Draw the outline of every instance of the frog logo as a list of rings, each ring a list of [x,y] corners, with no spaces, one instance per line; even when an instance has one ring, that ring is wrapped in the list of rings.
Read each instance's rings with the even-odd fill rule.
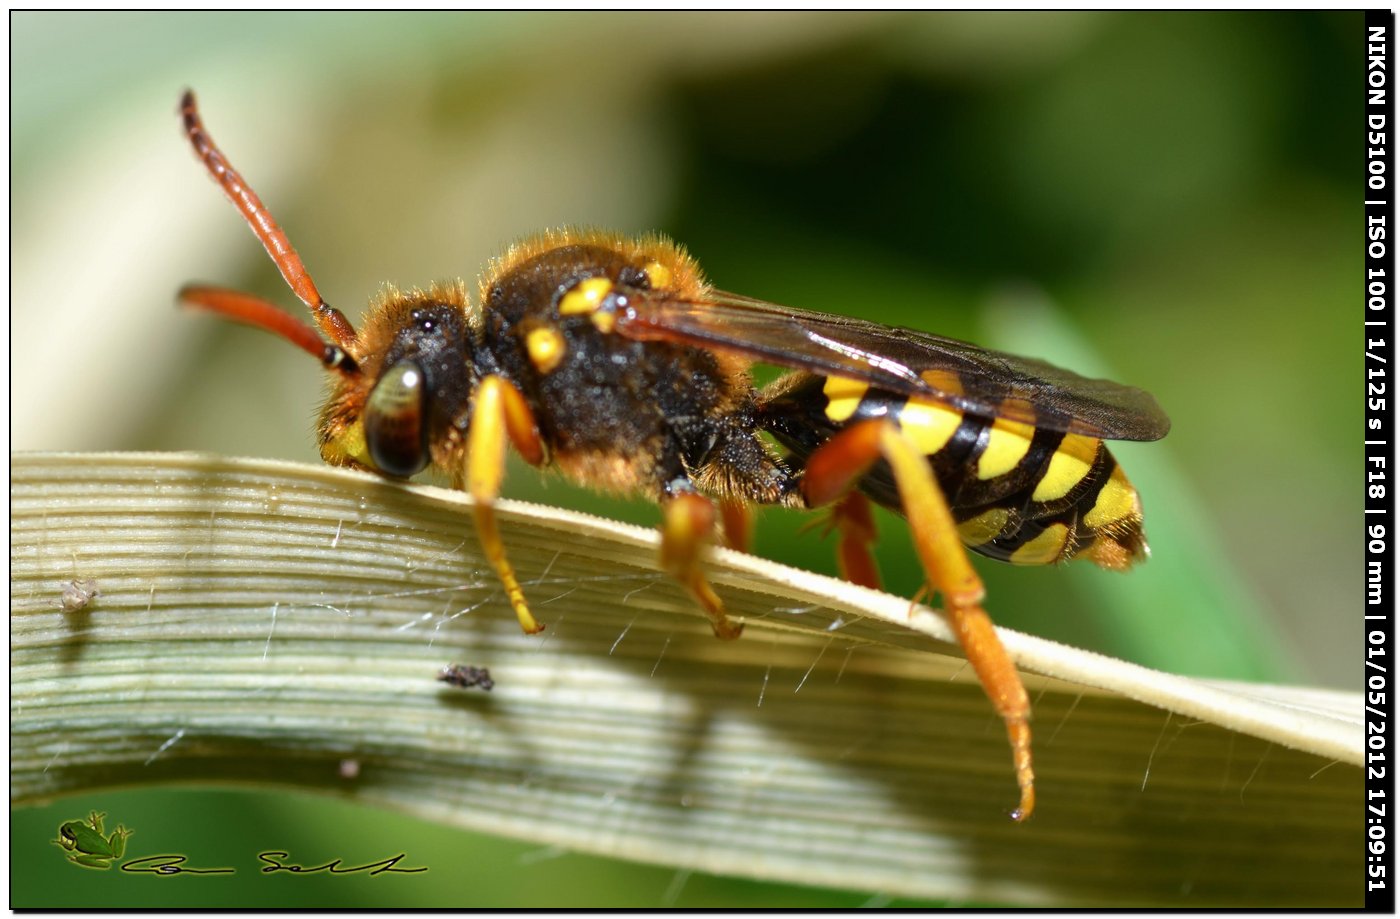
[[[125,852],[127,839],[134,833],[120,824],[109,836],[104,836],[103,819],[107,814],[93,811],[86,821],[75,820],[62,823],[58,830],[58,837],[51,842],[70,853],[67,860],[82,867],[100,870],[108,870],[114,861],[121,859]]]

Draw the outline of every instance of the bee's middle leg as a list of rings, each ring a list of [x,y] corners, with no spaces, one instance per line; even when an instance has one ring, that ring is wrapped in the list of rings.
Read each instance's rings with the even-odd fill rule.
[[[710,619],[714,634],[721,639],[736,639],[742,632],[744,624],[733,621],[726,613],[722,602],[705,577],[700,564],[702,550],[713,540],[717,514],[714,502],[698,493],[686,482],[673,485],[668,495],[662,499],[663,519],[661,530],[661,563],[664,569],[679,581],[693,596]]]

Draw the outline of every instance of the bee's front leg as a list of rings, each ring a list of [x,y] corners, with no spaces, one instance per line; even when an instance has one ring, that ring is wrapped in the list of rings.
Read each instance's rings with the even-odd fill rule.
[[[494,516],[493,506],[504,476],[507,443],[513,443],[527,461],[537,464],[546,456],[534,418],[524,398],[512,384],[500,376],[490,375],[481,381],[475,394],[469,427],[465,485],[475,501],[475,518],[482,549],[501,581],[523,631],[530,634],[541,632],[544,627],[532,615],[510,562]]]

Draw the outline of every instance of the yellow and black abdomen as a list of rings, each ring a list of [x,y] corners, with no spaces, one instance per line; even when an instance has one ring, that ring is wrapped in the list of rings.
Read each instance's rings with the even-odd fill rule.
[[[797,467],[832,435],[855,422],[882,418],[892,421],[926,455],[954,515],[963,543],[980,554],[1018,565],[1043,565],[1083,556],[1105,568],[1123,569],[1146,556],[1140,498],[1101,439],[1011,420],[970,414],[939,401],[887,392],[856,380],[803,373],[784,378],[765,391],[761,409],[763,426],[788,450]],[[903,512],[891,470],[881,462],[860,480],[859,489],[878,504]]]

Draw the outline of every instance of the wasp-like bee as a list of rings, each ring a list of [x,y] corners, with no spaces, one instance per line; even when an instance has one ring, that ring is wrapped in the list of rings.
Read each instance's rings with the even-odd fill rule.
[[[480,541],[526,633],[541,631],[513,571],[493,516],[509,445],[531,465],[554,468],[576,482],[618,493],[646,495],[662,506],[661,563],[698,601],[719,638],[736,638],[741,631],[705,578],[700,555],[717,533],[733,548],[745,548],[752,506],[833,507],[842,574],[856,583],[876,587],[870,500],[906,515],[931,587],[941,594],[948,619],[1009,733],[1021,797],[1013,816],[1024,820],[1034,808],[1029,699],[981,604],[984,591],[963,547],[1014,564],[1041,565],[1080,557],[1117,571],[1146,556],[1139,497],[1102,442],[1106,439],[1151,440],[1165,436],[1170,424],[1149,393],[925,333],[788,308],[716,291],[684,250],[659,235],[635,239],[598,231],[554,230],[520,242],[487,266],[473,302],[461,280],[403,292],[389,288],[372,304],[358,331],[323,299],[280,227],[206,134],[191,93],[180,104],[185,133],[202,161],[257,235],[297,296],[311,309],[317,329],[248,294],[201,286],[185,287],[180,300],[277,333],[318,358],[330,375],[331,389],[317,429],[324,460],[402,479],[432,466],[471,493]],[[748,371],[759,362],[793,370],[764,389],[754,388]],[[788,452],[779,454],[760,437],[766,432]]]

